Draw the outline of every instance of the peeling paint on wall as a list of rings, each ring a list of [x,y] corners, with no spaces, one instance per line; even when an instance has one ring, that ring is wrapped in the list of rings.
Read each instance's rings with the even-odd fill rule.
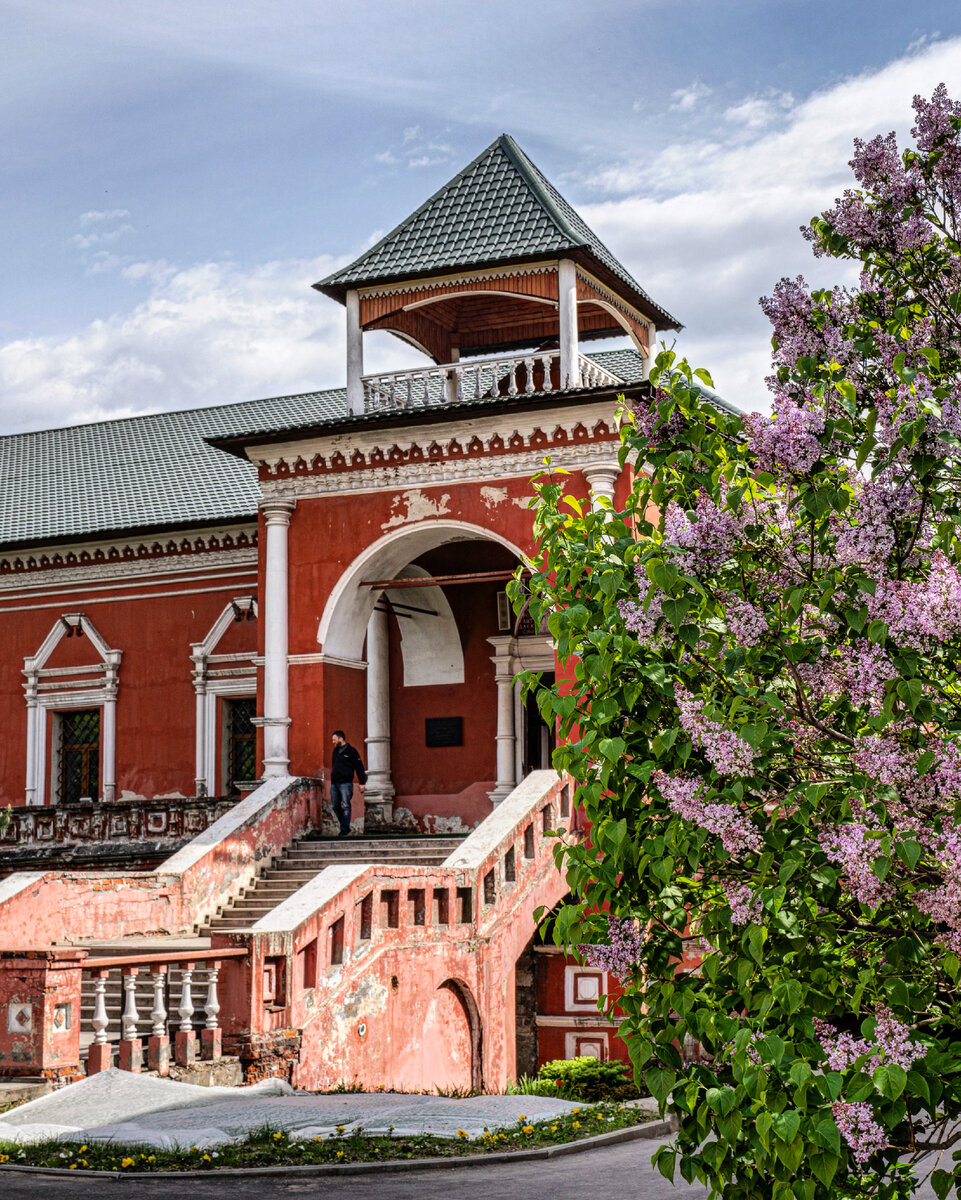
[[[425,495],[421,489],[411,489],[392,499],[391,506],[392,516],[380,526],[385,531],[391,528],[451,513],[449,505],[451,495],[447,493],[435,499]],[[400,510],[406,504],[406,512]]]
[[[480,496],[485,506],[490,510],[502,503],[508,498],[508,489],[505,487],[497,487],[485,486],[480,489]]]

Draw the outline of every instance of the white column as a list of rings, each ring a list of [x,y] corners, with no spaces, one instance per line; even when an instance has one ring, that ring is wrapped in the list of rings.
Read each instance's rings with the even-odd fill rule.
[[[109,651],[107,657],[107,668],[102,718],[102,793],[105,802],[112,802],[116,796],[116,708],[120,655],[119,651]]]
[[[264,777],[287,775],[289,766],[288,745],[289,710],[288,695],[288,529],[295,502],[288,500],[266,500],[261,505],[266,528],[264,609],[265,613],[264,694],[264,712],[260,722],[264,731]]]
[[[576,266],[572,259],[561,259],[558,264],[559,339],[560,351],[560,387],[578,387],[580,382],[576,281]]]
[[[26,687],[27,719],[26,779],[25,788],[25,800],[27,805],[43,804],[42,781],[36,778],[37,765],[37,742],[40,735],[39,729],[42,724],[41,718],[43,714],[37,704],[37,679],[35,675],[29,677]]]
[[[395,793],[391,775],[390,697],[389,690],[389,615],[383,608],[375,608],[369,620],[367,628],[367,734],[366,741],[368,777],[365,794],[365,819],[371,826],[391,824],[393,815],[393,800]]]
[[[494,808],[511,793],[516,785],[515,766],[515,736],[512,656],[515,643],[513,638],[501,636],[487,639],[496,651],[491,661],[495,664],[495,681],[497,686],[496,783],[495,789],[488,794]]]
[[[616,482],[621,472],[619,463],[615,460],[604,461],[588,465],[582,468],[585,477],[590,487],[592,511],[597,511],[602,507],[599,503],[600,498],[606,498],[613,508]]]
[[[656,325],[652,322],[647,322],[648,344],[648,353],[643,362],[642,367],[642,378],[646,380],[649,376],[656,354]]]
[[[348,411],[352,414],[362,413],[364,408],[362,379],[363,371],[363,332],[361,327],[359,294],[356,289],[350,289],[346,296],[347,336],[346,352],[347,356],[347,391]]]
[[[195,691],[195,795],[199,797],[210,794],[212,790],[207,778],[205,754],[206,694],[205,661],[200,645],[194,645],[192,657],[193,665],[193,679]]]

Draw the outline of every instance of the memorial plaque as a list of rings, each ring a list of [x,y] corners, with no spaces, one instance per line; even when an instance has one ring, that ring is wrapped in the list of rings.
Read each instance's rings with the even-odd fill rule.
[[[425,718],[425,744],[427,748],[434,747],[461,746],[463,742],[463,717],[455,717]]]

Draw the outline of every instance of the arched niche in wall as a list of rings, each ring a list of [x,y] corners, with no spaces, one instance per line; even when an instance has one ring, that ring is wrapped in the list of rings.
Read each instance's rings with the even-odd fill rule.
[[[456,620],[443,590],[438,585],[420,588],[388,590],[383,594],[395,610],[398,620],[405,687],[463,683],[465,676],[463,651]],[[430,573],[422,567],[411,564],[398,571],[396,579],[430,578]]]

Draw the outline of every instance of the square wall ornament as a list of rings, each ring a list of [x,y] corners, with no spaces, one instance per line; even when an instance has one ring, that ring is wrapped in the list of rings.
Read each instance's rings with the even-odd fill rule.
[[[606,992],[606,973],[600,970],[573,965],[566,965],[564,983],[565,1012],[598,1012],[598,999]]]
[[[72,1006],[70,1002],[55,1004],[52,1019],[52,1028],[54,1033],[69,1032],[72,1022]]]
[[[603,1061],[608,1059],[608,1044],[607,1035],[603,1033],[576,1033],[567,1032],[565,1036],[565,1057],[569,1059],[582,1056],[596,1058]]]
[[[33,1004],[20,1002],[12,1002],[8,1003],[7,1033],[24,1034],[33,1032]]]

